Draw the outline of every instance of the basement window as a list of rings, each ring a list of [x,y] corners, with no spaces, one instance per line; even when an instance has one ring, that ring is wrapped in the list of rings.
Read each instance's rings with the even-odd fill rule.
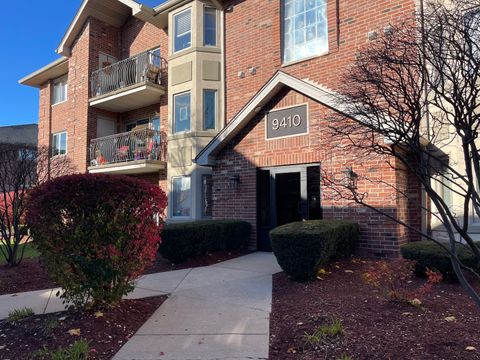
[[[320,55],[328,51],[327,0],[283,0],[283,62],[286,63],[297,61],[311,57]]]

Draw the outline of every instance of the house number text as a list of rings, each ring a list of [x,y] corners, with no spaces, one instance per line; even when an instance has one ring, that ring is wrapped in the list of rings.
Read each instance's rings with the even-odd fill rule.
[[[267,115],[266,122],[267,139],[272,139],[281,137],[294,136],[308,133],[308,118],[307,104],[283,109],[270,111]]]

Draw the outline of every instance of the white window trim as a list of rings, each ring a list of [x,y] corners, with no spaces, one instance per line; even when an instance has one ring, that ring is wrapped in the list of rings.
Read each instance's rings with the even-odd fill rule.
[[[190,175],[181,175],[179,176],[172,176],[171,179],[171,198],[172,196],[171,202],[172,206],[170,211],[172,220],[173,219],[180,219],[178,220],[186,219],[190,219],[192,218],[193,206],[193,202],[192,181],[192,176]],[[190,216],[175,216],[174,211],[174,199],[175,201],[174,194],[174,180],[177,179],[182,179],[185,178],[189,178],[190,180],[190,199],[189,203],[190,209]]]
[[[181,53],[179,52],[185,51],[191,48],[192,48],[193,42],[193,34],[192,30],[193,24],[193,12],[192,7],[190,7],[176,13],[172,15],[173,30],[172,43],[172,54]],[[175,18],[179,15],[186,12],[189,11],[190,13],[190,30],[185,32],[181,34],[176,34]],[[187,34],[190,33],[190,46],[179,50],[175,50],[175,41],[178,36],[182,36]]]
[[[202,117],[202,130],[205,131],[216,131],[217,127],[218,117],[218,90],[216,89],[203,89],[202,94],[202,108],[203,112]],[[205,125],[206,125],[205,112],[205,96],[206,92],[213,92],[215,93],[214,114],[214,128],[212,129],[207,129]]]
[[[51,158],[54,158],[66,156],[68,153],[68,134],[66,130],[58,132],[55,133],[52,133],[52,141],[51,152],[52,150]],[[62,136],[60,135],[65,134],[65,154],[61,154],[53,155],[53,150],[54,150],[53,146],[54,142],[54,137],[57,136]]]
[[[68,74],[66,74],[62,76],[53,80],[52,92],[51,96],[52,100],[51,99],[52,106],[53,106],[64,103],[68,101]],[[53,102],[55,101],[55,85],[62,82],[65,82],[65,99],[61,101],[57,102]]]
[[[218,47],[218,17],[217,10],[216,8],[212,6],[204,5],[203,14],[203,46],[206,47],[214,48]],[[214,45],[206,44],[206,36],[205,38],[206,33],[205,28],[206,30],[205,18],[207,9],[216,11],[215,12],[215,43]]]
[[[192,131],[192,93],[190,90],[182,92],[173,95],[173,106],[172,111],[173,115],[172,124],[172,134],[181,134],[188,133]],[[189,128],[188,130],[180,131],[175,131],[176,129],[176,97],[180,96],[190,94],[190,105],[189,103],[190,109],[190,117],[189,121],[190,123]]]

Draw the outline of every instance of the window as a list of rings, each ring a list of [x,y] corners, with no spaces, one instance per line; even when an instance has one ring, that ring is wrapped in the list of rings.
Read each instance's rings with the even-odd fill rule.
[[[151,50],[148,52],[149,56],[149,64],[159,68],[161,67],[161,63],[160,48],[156,48],[156,49]]]
[[[190,118],[191,100],[191,96],[190,92],[180,94],[174,96],[174,133],[184,132],[190,130]]]
[[[203,95],[203,130],[207,130],[216,129],[217,99],[217,90],[204,90]]]
[[[183,177],[176,177],[172,178],[172,217],[191,217],[191,177],[181,176]]]
[[[174,51],[172,52],[177,52],[190,47],[191,45],[191,9],[187,9],[173,16],[174,26],[174,45],[173,43]]]
[[[202,178],[202,217],[208,218],[212,217],[213,213],[213,184],[212,175],[203,175]]]
[[[58,79],[54,80],[53,99],[53,104],[55,104],[63,102],[67,100],[68,83],[68,79],[67,76],[65,76]]]
[[[137,127],[139,127],[143,125],[147,125],[151,122],[150,121],[149,119],[143,119],[135,121],[126,124],[126,131],[128,132],[132,131]]]
[[[216,46],[217,38],[216,40],[217,34],[216,36],[217,31],[216,29],[217,23],[216,14],[217,12],[215,8],[209,7],[205,7],[204,12],[204,46]]]
[[[65,132],[61,132],[59,133],[53,134],[52,145],[52,156],[65,155],[67,152],[67,133]]]
[[[283,7],[283,61],[286,63],[299,60],[321,54],[328,50],[327,5],[326,7],[327,0],[284,0]]]

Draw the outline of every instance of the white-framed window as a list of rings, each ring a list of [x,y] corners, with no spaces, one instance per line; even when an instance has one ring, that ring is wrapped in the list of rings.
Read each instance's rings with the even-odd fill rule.
[[[216,8],[210,7],[204,7],[204,46],[213,46],[213,47],[217,46],[217,12]]]
[[[212,130],[216,129],[217,111],[217,90],[208,89],[204,89],[203,92],[203,130]]]
[[[191,177],[187,176],[181,176],[177,177],[172,177],[172,217],[183,218],[190,217],[191,215],[192,200],[191,191]]]
[[[288,63],[319,55],[328,51],[328,35],[327,12],[327,0],[283,0],[283,62]]]
[[[54,80],[53,85],[53,93],[52,104],[57,104],[63,102],[67,100],[68,84],[68,76],[66,75]]]
[[[173,43],[173,51],[174,53],[190,47],[191,47],[192,34],[191,30],[192,24],[192,12],[190,8],[173,15],[174,30]]]
[[[67,151],[67,133],[68,132],[64,131],[62,132],[56,133],[52,135],[52,156],[66,155]]]
[[[191,127],[191,92],[186,92],[184,93],[174,95],[174,133],[177,133],[190,131]]]

